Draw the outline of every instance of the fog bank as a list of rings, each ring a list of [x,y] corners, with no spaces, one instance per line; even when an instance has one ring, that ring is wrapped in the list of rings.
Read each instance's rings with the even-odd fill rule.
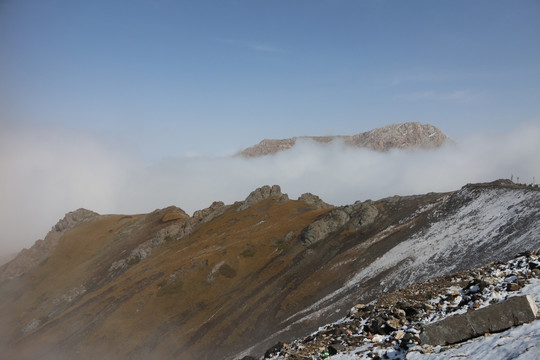
[[[348,148],[339,142],[323,145],[307,141],[299,142],[293,149],[270,156],[246,159],[238,157],[171,157],[149,164],[145,163],[132,148],[120,145],[113,148],[103,143],[98,136],[61,129],[49,130],[8,129],[0,134],[0,165],[3,173],[0,179],[0,253],[13,252],[32,245],[34,241],[45,236],[48,230],[67,212],[82,207],[101,213],[144,213],[171,205],[179,206],[189,213],[205,207],[218,200],[228,203],[243,199],[254,189],[266,184],[279,184],[292,200],[307,191],[320,196],[326,202],[337,205],[352,203],[357,200],[376,199],[397,194],[403,195],[456,190],[467,183],[488,181],[513,175],[515,181],[530,183],[534,178],[540,183],[540,125],[535,123],[521,126],[506,134],[474,135],[464,139],[455,139],[457,144],[434,150],[396,150],[384,153]]]

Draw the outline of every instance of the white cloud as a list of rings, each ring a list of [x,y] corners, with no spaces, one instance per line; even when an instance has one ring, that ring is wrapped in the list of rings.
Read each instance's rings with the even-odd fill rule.
[[[342,144],[320,145],[309,142],[301,142],[292,150],[261,158],[187,156],[180,158],[168,158],[148,165],[126,150],[111,150],[91,135],[62,131],[3,131],[0,135],[0,165],[2,169],[0,180],[0,251],[11,251],[30,246],[38,238],[43,238],[52,225],[67,212],[82,207],[102,213],[142,213],[174,204],[189,212],[206,207],[216,200],[232,203],[244,199],[254,188],[267,184],[279,184],[293,199],[305,192],[312,192],[328,202],[338,205],[352,203],[357,200],[375,199],[396,194],[402,195],[455,190],[467,183],[519,176],[522,181],[530,182],[534,176],[540,180],[540,124],[536,123],[522,126],[507,134],[470,136],[455,145],[432,151],[395,151],[379,153],[361,149],[344,148]]]

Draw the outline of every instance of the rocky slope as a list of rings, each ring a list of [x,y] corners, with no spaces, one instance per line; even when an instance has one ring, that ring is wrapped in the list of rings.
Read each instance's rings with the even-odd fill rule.
[[[334,323],[321,327],[315,332],[287,344],[279,343],[268,349],[263,358],[286,360],[317,359],[329,357],[343,360],[350,359],[388,359],[421,358],[421,354],[441,353],[440,358],[450,358],[444,355],[445,351],[449,351],[457,346],[433,346],[422,343],[424,330],[427,326],[453,315],[466,313],[505,301],[517,295],[533,293],[536,301],[540,301],[540,260],[537,252],[531,252],[506,262],[491,263],[482,267],[443,276],[384,295],[370,304],[356,304],[345,317]],[[530,341],[529,346],[535,346],[534,341]],[[481,354],[477,354],[477,358],[485,358]]]
[[[416,282],[510,258],[519,252],[540,248],[540,189],[516,185],[506,180],[492,183],[468,185],[455,192],[389,198],[338,207],[329,206],[313,194],[304,194],[297,200],[290,200],[278,186],[266,186],[255,190],[243,201],[228,206],[218,201],[190,216],[175,206],[142,215],[96,215],[65,231],[47,257],[15,276],[4,276],[0,288],[0,351],[11,359],[88,359],[97,357],[123,359],[235,359],[250,355],[259,356],[278,341],[287,342],[343,317],[353,305],[372,301],[383,295]],[[0,268],[2,274],[14,265],[8,263]]]
[[[257,157],[272,154],[292,148],[298,140],[311,140],[320,143],[329,143],[337,139],[341,140],[347,145],[352,147],[365,148],[378,151],[386,151],[397,148],[398,149],[414,147],[421,148],[434,148],[442,146],[445,143],[450,141],[449,138],[433,125],[414,122],[394,124],[351,136],[304,136],[285,139],[267,139],[263,140],[258,144],[240,152],[239,155],[246,157]]]

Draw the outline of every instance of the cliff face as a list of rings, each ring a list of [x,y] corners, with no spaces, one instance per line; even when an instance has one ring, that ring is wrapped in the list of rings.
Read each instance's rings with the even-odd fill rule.
[[[19,275],[4,279],[0,284],[0,352],[10,359],[93,359],[97,357],[123,359],[235,359],[244,355],[261,355],[270,345],[302,336],[342,316],[357,302],[366,303],[410,283],[512,257],[515,253],[540,248],[540,189],[498,182],[488,184],[470,185],[451,193],[395,197],[337,207],[330,206],[311,194],[304,194],[297,200],[290,200],[278,186],[265,186],[254,191],[243,201],[230,205],[217,202],[190,217],[179,208],[171,207],[142,215],[94,215],[72,227],[58,227],[63,232],[49,256]]]
[[[445,142],[450,141],[448,137],[433,125],[416,122],[408,122],[410,123],[394,124],[351,136],[304,136],[278,140],[276,139],[266,139],[254,146],[246,149],[238,154],[247,157],[255,157],[273,154],[278,152],[287,150],[293,147],[299,139],[308,139],[320,143],[329,143],[337,139],[343,140],[345,144],[352,147],[365,148],[378,151],[387,151],[392,149],[415,148],[436,148],[442,146]]]

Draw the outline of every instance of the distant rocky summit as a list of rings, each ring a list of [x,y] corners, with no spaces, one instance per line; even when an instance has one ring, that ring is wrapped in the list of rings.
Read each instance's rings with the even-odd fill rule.
[[[303,136],[284,139],[267,139],[263,140],[258,144],[241,151],[238,155],[246,157],[257,157],[272,154],[292,148],[298,140],[306,139],[322,143],[330,143],[337,139],[341,140],[347,145],[352,147],[363,148],[379,151],[387,151],[395,148],[399,149],[406,148],[436,148],[451,140],[440,130],[435,126],[428,124],[422,124],[418,122],[407,122],[409,123],[394,124],[375,129],[370,131],[350,136]]]

